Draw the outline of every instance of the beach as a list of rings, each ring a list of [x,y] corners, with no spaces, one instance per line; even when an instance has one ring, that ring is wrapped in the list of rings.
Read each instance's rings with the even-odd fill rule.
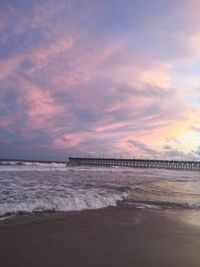
[[[21,0],[0,0],[0,191],[0,267],[200,267],[200,74],[200,0]]]
[[[61,163],[19,162],[1,162],[0,179],[0,266],[7,267],[114,267],[152,267],[200,267],[200,194],[199,172],[176,171],[149,169],[117,168],[79,166],[67,167]]]
[[[0,222],[0,258],[1,266],[8,267],[14,266],[18,267],[73,266],[81,267],[98,266],[106,267],[117,266],[129,267],[138,266],[156,266],[196,267],[200,267],[200,223],[198,211],[177,211],[147,210],[139,210],[128,208],[108,208],[96,210],[61,213],[54,214],[52,213],[19,216],[15,218]]]

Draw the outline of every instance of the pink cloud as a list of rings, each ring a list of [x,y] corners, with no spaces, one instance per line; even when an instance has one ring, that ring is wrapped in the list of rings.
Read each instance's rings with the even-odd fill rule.
[[[18,70],[23,59],[24,58],[20,55],[16,55],[16,56],[3,60],[0,61],[0,80],[2,80],[9,76],[10,75],[12,75]]]
[[[5,117],[0,117],[0,127],[3,128],[9,129],[11,124],[11,119],[12,118],[8,117],[3,116]]]
[[[65,111],[64,107],[57,104],[56,103],[53,97],[50,92],[31,83],[25,80],[21,80],[21,89],[22,97],[21,101],[26,102],[28,108],[26,112],[29,117],[31,121],[30,124],[33,123],[37,127],[44,127],[47,120],[49,119],[53,119],[56,115]]]
[[[49,63],[50,65],[51,61],[57,58],[62,57],[64,53],[65,53],[72,48],[75,41],[75,38],[71,37],[67,37],[69,38],[59,39],[58,41],[47,44],[49,45],[43,46],[39,46],[33,49],[33,50],[29,55],[28,57],[33,64],[34,64],[34,69],[35,67],[37,71],[38,69],[45,68]]]
[[[32,8],[25,13],[22,11],[16,6],[11,4],[6,6],[6,10],[4,10],[4,12],[7,16],[4,16],[4,20],[8,23],[8,21],[15,22],[15,24],[13,24],[13,32],[16,34],[20,34],[27,30],[32,29],[42,28],[52,33],[51,28],[52,30],[52,25],[51,20],[54,15],[60,13],[58,12],[62,12],[65,7],[67,7],[67,3],[64,2],[59,0],[55,1],[50,0],[44,3],[42,1],[39,5],[37,4],[35,5],[33,4]],[[9,17],[10,20],[8,20],[8,16]]]
[[[54,87],[58,90],[63,91],[69,90],[74,90],[73,87],[89,82],[92,78],[96,76],[97,72],[101,74],[101,66],[107,62],[111,56],[119,50],[121,44],[110,43],[105,45],[101,45],[96,49],[92,51],[87,52],[76,47],[76,45],[72,45],[76,42],[76,38],[70,42],[74,43],[68,48],[70,53],[66,50],[65,51],[59,59],[56,64],[56,68],[51,69],[50,65],[46,71],[53,71],[53,75],[49,77],[52,87]],[[66,62],[68,64],[66,67]]]
[[[90,133],[86,133],[82,132],[83,133],[76,133],[66,134],[60,138],[56,138],[54,141],[54,144],[58,147],[66,148],[70,148],[75,147],[83,141],[87,140],[91,135]]]
[[[62,112],[65,110],[61,107],[58,107],[56,106],[52,97],[50,93],[43,90],[37,87],[29,87],[28,90],[30,91],[26,92],[26,93],[25,97],[29,103],[30,105],[30,111],[27,113],[32,117],[44,117],[46,118],[51,117],[51,116],[60,112]]]
[[[94,128],[94,131],[98,133],[104,132],[107,131],[112,131],[118,129],[119,129],[119,128],[124,126],[124,122],[116,122],[114,123],[108,123],[103,125],[99,125]]]

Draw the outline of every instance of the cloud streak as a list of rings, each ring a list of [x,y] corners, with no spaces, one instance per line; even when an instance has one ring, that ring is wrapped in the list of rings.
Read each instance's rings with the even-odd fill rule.
[[[199,64],[199,22],[198,1],[168,1],[167,5],[162,1],[157,1],[152,5],[138,0],[121,2],[117,1],[59,1],[52,0],[23,2],[17,0],[5,2],[0,11],[0,44],[1,50],[0,57],[0,137],[4,145],[0,156],[19,157],[38,157],[49,158],[51,154],[56,160],[76,151],[83,153],[127,153],[131,155],[132,152],[180,157],[198,153],[199,115]],[[43,151],[40,156],[41,147]]]

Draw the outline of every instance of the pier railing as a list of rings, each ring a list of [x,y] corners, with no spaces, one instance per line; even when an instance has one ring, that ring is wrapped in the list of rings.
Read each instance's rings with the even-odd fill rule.
[[[103,166],[121,166],[125,167],[142,168],[153,168],[162,169],[181,170],[196,171],[200,171],[200,161],[190,161],[168,160],[161,160],[139,159],[127,159],[105,158],[89,158],[73,157],[69,157],[66,164],[68,166],[84,165]]]

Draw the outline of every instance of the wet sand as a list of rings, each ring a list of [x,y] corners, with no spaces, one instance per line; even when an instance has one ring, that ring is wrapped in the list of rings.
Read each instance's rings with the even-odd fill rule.
[[[0,266],[5,267],[49,267],[53,266],[58,267],[101,267],[115,267],[119,266],[124,267],[146,267],[150,266],[155,267],[200,267],[200,229],[199,212],[183,211],[148,211],[136,210],[125,208],[108,208],[106,209],[69,213],[54,215],[44,215],[22,216],[16,219],[0,223]]]

